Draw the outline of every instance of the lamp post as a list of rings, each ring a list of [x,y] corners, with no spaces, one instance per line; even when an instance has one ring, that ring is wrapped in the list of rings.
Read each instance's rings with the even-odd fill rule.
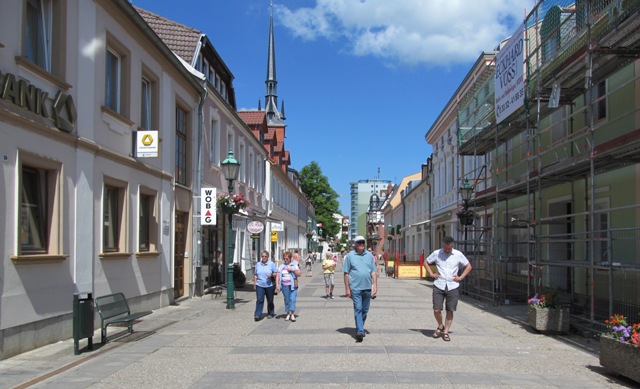
[[[307,235],[307,254],[309,254],[311,247],[311,239],[313,235],[312,232],[313,222],[310,217],[309,217],[307,221],[307,232],[306,237]]]
[[[227,309],[234,309],[235,307],[233,275],[233,259],[234,243],[232,235],[232,228],[233,212],[229,211],[228,214],[228,251],[227,274]],[[237,178],[240,164],[234,157],[234,152],[230,149],[227,157],[221,164],[225,178],[228,182],[228,190],[230,197],[234,187],[234,182]]]
[[[464,206],[465,213],[469,207],[469,202],[472,194],[474,190],[474,188],[469,182],[467,178],[465,178],[464,183],[457,189],[462,198]],[[465,254],[467,254],[467,231],[468,223],[462,223],[464,230],[464,246]]]

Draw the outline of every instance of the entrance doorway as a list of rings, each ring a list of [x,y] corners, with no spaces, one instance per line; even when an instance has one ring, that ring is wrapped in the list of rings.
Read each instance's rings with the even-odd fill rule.
[[[175,243],[174,266],[174,298],[182,297],[184,294],[184,256],[186,245],[186,239],[185,235],[186,233],[187,213],[181,212],[176,212],[175,225]]]

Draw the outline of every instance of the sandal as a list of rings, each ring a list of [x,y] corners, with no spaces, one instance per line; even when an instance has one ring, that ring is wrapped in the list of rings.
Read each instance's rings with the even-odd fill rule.
[[[450,342],[450,338],[448,333],[444,333],[442,337],[444,341],[448,342],[449,340]]]
[[[438,338],[440,335],[444,330],[444,325],[438,327],[437,328],[434,332],[432,336],[434,338]]]

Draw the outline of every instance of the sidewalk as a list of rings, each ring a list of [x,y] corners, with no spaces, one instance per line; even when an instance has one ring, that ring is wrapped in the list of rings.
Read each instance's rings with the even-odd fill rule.
[[[101,346],[98,330],[94,339],[94,351],[83,350],[79,356],[73,355],[73,340],[44,347],[0,362],[0,388],[195,388],[282,387],[306,385],[310,387],[345,386],[351,387],[376,386],[409,387],[422,386],[446,388],[463,387],[501,387],[594,388],[635,387],[637,383],[609,374],[598,362],[598,343],[578,336],[548,336],[535,333],[526,322],[526,306],[487,307],[475,300],[462,298],[455,315],[450,342],[432,338],[435,323],[431,307],[431,285],[428,281],[380,278],[378,299],[373,301],[366,325],[367,335],[362,343],[356,343],[351,300],[345,299],[341,272],[336,273],[335,300],[326,300],[320,266],[317,262],[312,278],[302,276],[298,299],[297,322],[284,321],[283,295],[276,296],[277,318],[254,322],[255,294],[250,286],[237,292],[236,310],[226,310],[226,294],[189,299],[156,311],[134,326],[135,333]]]

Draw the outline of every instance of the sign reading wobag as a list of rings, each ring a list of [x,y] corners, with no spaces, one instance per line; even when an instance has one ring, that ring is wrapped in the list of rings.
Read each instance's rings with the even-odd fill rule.
[[[216,188],[201,188],[201,225],[215,225],[217,217],[216,210]]]

